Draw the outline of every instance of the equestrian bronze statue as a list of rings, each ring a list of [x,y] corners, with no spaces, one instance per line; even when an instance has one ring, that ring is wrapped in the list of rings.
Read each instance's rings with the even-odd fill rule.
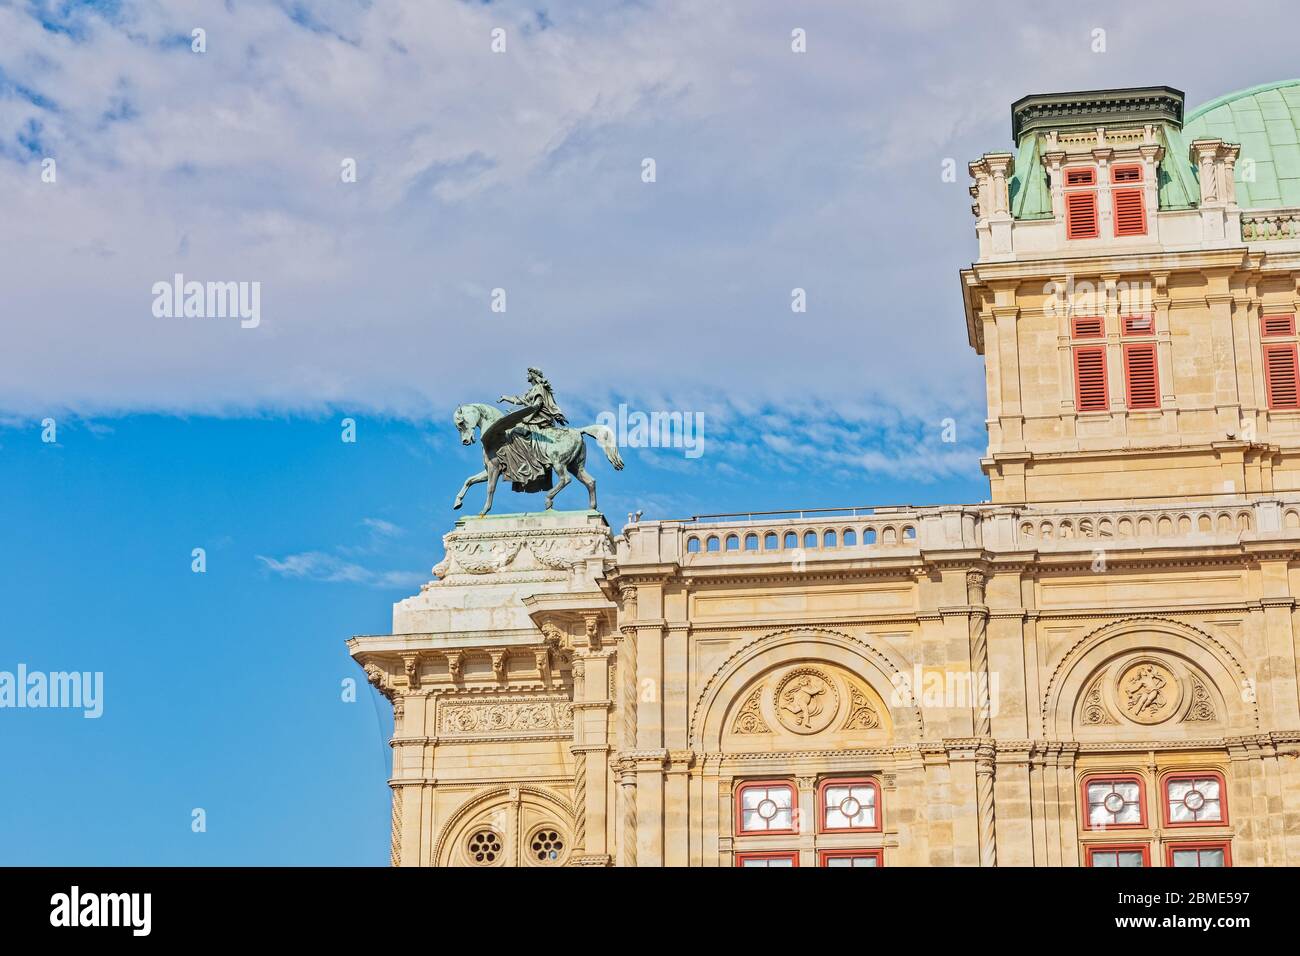
[[[529,493],[546,491],[545,508],[552,509],[554,497],[568,484],[571,475],[588,489],[590,510],[597,509],[595,479],[585,471],[586,451],[584,436],[594,438],[615,469],[620,470],[625,466],[619,454],[614,433],[606,426],[594,424],[579,428],[570,427],[557,402],[550,384],[539,369],[529,368],[528,373],[529,388],[521,395],[500,397],[498,401],[521,407],[506,414],[489,404],[467,403],[456,407],[453,419],[463,445],[473,444],[477,427],[483,448],[484,470],[467,478],[455,499],[453,509],[461,508],[467,490],[474,484],[488,482],[485,504],[480,517],[490,511],[498,478],[504,475],[512,484],[512,491]],[[559,482],[553,486],[553,472],[559,472]]]

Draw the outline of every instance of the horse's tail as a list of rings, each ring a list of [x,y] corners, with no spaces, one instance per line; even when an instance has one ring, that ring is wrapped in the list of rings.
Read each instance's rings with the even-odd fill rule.
[[[580,433],[595,439],[615,469],[621,471],[624,467],[624,463],[618,451],[615,434],[606,425],[594,424],[579,429]]]

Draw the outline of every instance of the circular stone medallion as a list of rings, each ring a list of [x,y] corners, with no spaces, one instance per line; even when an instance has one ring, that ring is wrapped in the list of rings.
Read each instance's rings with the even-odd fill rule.
[[[779,721],[786,729],[799,734],[814,734],[826,729],[836,717],[839,709],[839,693],[832,679],[822,671],[809,667],[800,667],[790,671],[777,684],[774,695],[774,707]]]
[[[1125,715],[1133,721],[1144,724],[1156,724],[1169,719],[1176,713],[1182,694],[1181,684],[1169,668],[1162,662],[1154,659],[1142,658],[1131,663],[1122,671],[1117,688],[1119,701]]]

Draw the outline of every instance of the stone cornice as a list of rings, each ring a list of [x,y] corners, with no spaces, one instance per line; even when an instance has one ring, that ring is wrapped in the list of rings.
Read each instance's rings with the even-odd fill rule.
[[[443,792],[454,792],[481,793],[491,789],[506,786],[517,786],[529,791],[541,785],[568,786],[572,784],[572,777],[567,775],[552,775],[530,774],[526,776],[498,777],[465,779],[429,776],[390,778],[387,782],[390,787],[409,786],[436,787]]]
[[[777,629],[832,627],[873,627],[883,625],[914,627],[921,617],[917,612],[903,612],[884,615],[845,617],[821,617],[814,619],[784,619],[774,618],[708,623],[695,622],[690,626],[695,634],[737,633],[747,634],[753,632],[756,636]]]
[[[1161,271],[1171,274],[1217,269],[1235,270],[1249,268],[1249,251],[1244,245],[1220,249],[1149,252],[1136,253],[1119,251],[1115,253],[1071,258],[1065,264],[1059,256],[1039,259],[1019,259],[1015,261],[973,263],[969,269],[970,281],[978,284],[1057,277],[1067,272],[1075,276],[1089,276],[1118,271],[1125,274]],[[1135,261],[1142,264],[1135,268]]]
[[[972,616],[983,617],[989,616],[990,610],[986,605],[959,605],[955,606],[942,606],[936,609],[939,617],[968,617]]]
[[[1166,123],[1182,128],[1184,93],[1169,86],[1154,87],[1028,95],[1012,104],[1012,139],[1019,145],[1022,137],[1030,132],[1139,126]]]
[[[752,585],[757,579],[766,584],[794,584],[801,585],[835,581],[852,583],[875,578],[910,579],[920,559],[919,549],[909,548],[899,555],[848,556],[841,558],[827,558],[820,554],[801,571],[792,571],[789,560],[772,565],[758,563],[741,567],[722,567],[703,565],[684,570],[681,578],[682,584],[695,588],[705,585],[723,586],[736,585]]]
[[[1083,608],[1038,609],[1035,613],[1040,620],[1090,620],[1157,616],[1161,617],[1219,615],[1229,612],[1245,613],[1263,609],[1259,601],[1240,602],[1217,602],[1205,605],[1171,605],[1151,604],[1138,606]]]

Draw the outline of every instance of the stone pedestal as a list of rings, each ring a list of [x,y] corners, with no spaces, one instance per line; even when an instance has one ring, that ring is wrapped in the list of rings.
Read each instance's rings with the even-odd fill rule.
[[[394,606],[392,634],[353,637],[349,652],[395,708],[392,858],[394,865],[548,865],[600,861],[607,853],[605,791],[610,709],[608,672],[616,608],[601,590],[601,579],[615,554],[609,526],[597,511],[494,515],[462,518],[444,538],[445,556],[433,569],[434,580]]]

